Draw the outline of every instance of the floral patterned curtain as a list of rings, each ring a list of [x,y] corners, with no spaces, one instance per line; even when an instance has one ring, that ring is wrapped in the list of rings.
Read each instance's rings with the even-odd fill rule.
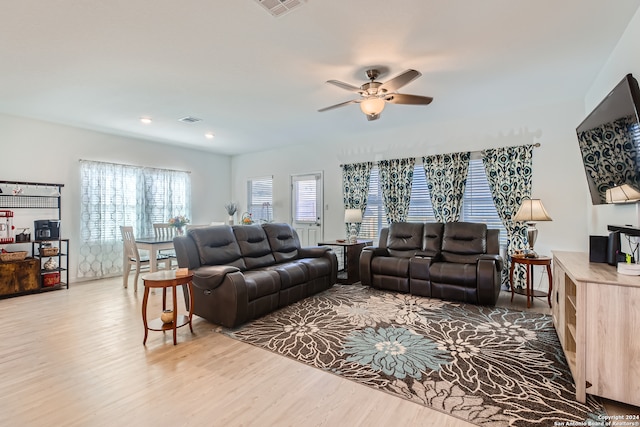
[[[389,223],[406,221],[409,208],[415,161],[415,158],[384,160],[378,163],[380,178],[380,185],[387,217],[387,222]]]
[[[348,164],[342,166],[343,198],[344,209],[360,209],[363,215],[366,209],[369,186],[370,173],[373,166],[373,162],[363,162],[365,163]],[[349,233],[351,223],[345,224],[347,236]],[[361,224],[354,224],[359,234]]]
[[[507,258],[517,250],[523,250],[527,248],[527,225],[523,222],[512,221],[523,200],[531,197],[532,171],[532,157],[533,145],[517,146],[483,150],[483,161],[496,209],[507,231]],[[522,289],[525,283],[525,268],[520,264],[514,274],[515,286]],[[508,267],[510,263],[506,262],[503,270],[502,283],[508,283]]]
[[[460,217],[462,201],[465,188],[469,165],[470,153],[468,152],[435,155],[422,158],[427,182],[433,207],[435,217],[438,222],[453,222],[458,221]]]

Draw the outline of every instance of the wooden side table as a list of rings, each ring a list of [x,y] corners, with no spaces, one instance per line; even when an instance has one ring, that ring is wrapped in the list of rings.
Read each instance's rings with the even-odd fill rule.
[[[511,256],[510,277],[511,297],[511,301],[513,301],[514,292],[526,295],[527,299],[527,308],[530,308],[534,297],[547,297],[549,306],[551,308],[551,297],[553,285],[551,267],[551,263],[552,259],[550,257],[542,256],[534,258],[530,258],[519,256]],[[533,289],[532,283],[533,281],[533,272],[532,270],[534,265],[541,265],[546,266],[549,284],[549,292],[547,293]],[[521,264],[526,266],[526,293],[515,290],[513,279],[513,273],[516,264]]]
[[[145,346],[149,330],[156,331],[160,331],[173,330],[173,344],[177,345],[177,329],[188,324],[191,331],[193,334],[192,323],[192,309],[189,308],[188,315],[177,315],[177,286],[187,286],[189,301],[192,301],[192,281],[193,275],[190,271],[185,275],[176,275],[176,270],[165,270],[147,274],[142,277],[144,284],[144,293],[142,305],[142,317],[145,330],[143,344]],[[147,306],[150,289],[162,288],[163,292],[163,310],[166,310],[166,294],[167,288],[172,288],[173,302],[173,321],[170,323],[164,323],[160,318],[154,319],[149,322],[147,319]]]
[[[362,240],[358,239],[355,243],[351,243],[347,240],[338,240],[322,242],[319,242],[318,245],[323,246],[338,246],[343,248],[343,270],[339,272],[337,282],[343,284],[352,284],[357,282],[360,280],[359,271],[359,260],[361,252],[365,246],[371,246],[374,242],[371,240]]]

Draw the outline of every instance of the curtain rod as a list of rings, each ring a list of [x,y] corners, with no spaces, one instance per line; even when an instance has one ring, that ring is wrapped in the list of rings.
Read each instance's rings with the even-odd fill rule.
[[[531,144],[532,146],[537,148],[541,146],[541,143],[538,142],[538,143]],[[469,153],[479,153],[484,150],[479,150],[477,151],[473,151]],[[341,167],[345,166],[345,164],[340,164],[339,167]]]
[[[86,161],[87,162],[92,162],[108,164],[120,166],[124,166],[139,167],[148,169],[152,169],[168,171],[177,172],[182,172],[186,173],[191,174],[191,171],[179,170],[174,169],[162,168],[146,166],[142,166],[138,165],[121,163],[109,162],[93,160],[81,159],[77,160],[80,162]]]

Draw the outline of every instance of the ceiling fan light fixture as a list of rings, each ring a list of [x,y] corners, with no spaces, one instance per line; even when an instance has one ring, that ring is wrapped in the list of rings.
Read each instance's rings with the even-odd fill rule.
[[[385,105],[385,101],[383,99],[374,97],[363,100],[360,104],[360,107],[362,112],[368,116],[375,116],[376,119],[384,109]],[[368,120],[374,120],[373,118]]]

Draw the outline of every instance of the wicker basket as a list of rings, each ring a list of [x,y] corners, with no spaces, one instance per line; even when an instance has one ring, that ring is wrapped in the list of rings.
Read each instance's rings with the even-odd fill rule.
[[[58,255],[59,249],[58,247],[50,247],[46,248],[41,248],[41,252],[42,256],[53,256]]]
[[[17,251],[15,252],[10,252],[0,253],[0,260],[3,261],[20,261],[25,259],[27,255],[27,251]]]

